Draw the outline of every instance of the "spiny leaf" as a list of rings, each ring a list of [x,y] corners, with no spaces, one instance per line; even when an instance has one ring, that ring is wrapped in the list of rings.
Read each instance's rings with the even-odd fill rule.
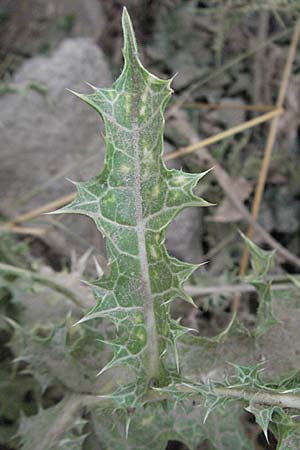
[[[235,373],[230,377],[226,378],[224,385],[229,388],[237,388],[239,389],[249,387],[253,387],[266,392],[278,394],[299,393],[300,391],[299,380],[300,376],[298,371],[287,377],[276,382],[264,379],[262,375],[265,370],[264,363],[261,362],[254,365],[239,365],[230,363],[235,369]]]
[[[235,368],[235,372],[233,376],[226,382],[229,387],[237,387],[237,388],[253,386],[256,387],[264,387],[266,386],[264,382],[261,377],[261,373],[265,370],[264,369],[262,362],[252,366],[250,365],[239,365],[232,363],[228,363]]]
[[[280,380],[280,381],[276,386],[278,390],[278,391],[288,393],[294,392],[295,393],[299,393],[300,391],[300,372],[298,369],[297,371],[293,373],[289,376]]]
[[[256,337],[260,337],[267,332],[269,328],[280,323],[274,316],[273,311],[271,289],[271,282],[266,280],[266,276],[268,273],[273,262],[275,251],[266,251],[261,249],[242,233],[241,234],[244,240],[250,253],[251,259],[251,263],[254,273],[247,277],[247,281],[254,285],[257,291],[259,299],[259,306],[257,314],[257,324],[255,333]]]
[[[271,267],[274,257],[275,251],[267,251],[260,248],[255,244],[241,232],[240,233],[250,253],[251,257],[251,264],[255,274],[257,277],[262,278],[268,273]]]
[[[250,402],[249,406],[245,409],[254,415],[257,423],[262,429],[264,433],[267,442],[269,442],[268,431],[269,425],[272,419],[273,413],[279,408],[275,406],[269,407],[252,402]]]
[[[75,94],[91,106],[100,114],[105,126],[105,138],[107,149],[104,167],[101,173],[90,181],[77,183],[77,197],[71,204],[57,212],[85,214],[93,219],[106,240],[108,257],[110,262],[110,274],[94,283],[94,293],[98,303],[81,321],[99,318],[108,318],[116,325],[116,338],[111,344],[114,351],[113,361],[106,368],[122,364],[130,369],[135,368],[137,376],[146,389],[150,384],[166,385],[169,379],[169,370],[165,358],[168,348],[173,347],[177,337],[169,317],[170,302],[178,297],[191,301],[181,288],[182,284],[198,266],[181,262],[169,255],[164,245],[166,230],[172,219],[184,208],[192,206],[208,206],[207,202],[195,195],[192,190],[205,174],[192,174],[166,168],[162,159],[164,119],[163,112],[171,93],[170,80],[161,80],[147,71],[140,62],[134,33],[128,13],[124,8],[122,20],[124,36],[124,67],[120,76],[110,89],[93,88],[93,94]]]
[[[100,336],[98,328],[94,329],[85,325],[75,328],[65,322],[59,325],[30,332],[17,326],[12,344],[13,351],[17,355],[16,360],[25,362],[26,366],[22,373],[30,374],[39,382],[43,392],[53,383],[60,383],[72,391],[78,393],[89,392],[99,393],[107,380],[105,377],[97,378],[97,366],[99,359],[103,360],[107,359],[109,355],[104,351],[103,344],[97,341],[97,336]],[[112,377],[109,377],[109,383],[112,384]],[[41,336],[42,332],[46,335],[42,338]],[[99,355],[96,360],[95,353]]]
[[[119,411],[112,414],[108,412],[104,414],[96,410],[92,411],[92,421],[94,432],[98,438],[99,444],[105,443],[105,448],[121,450],[165,450],[168,440],[178,440],[187,446],[189,450],[196,450],[203,441],[207,443],[209,449],[226,450],[254,450],[244,433],[240,419],[240,408],[236,405],[227,405],[226,409],[219,408],[212,413],[204,425],[205,410],[201,406],[195,405],[191,399],[178,405],[170,401],[166,410],[163,404],[148,404],[146,408],[138,408],[131,417],[130,430],[127,441],[125,438],[125,413]]]
[[[274,415],[271,425],[271,430],[275,435],[278,441],[277,450],[299,450],[300,446],[300,434],[299,415],[292,416],[288,414],[280,408],[277,408],[276,412]]]
[[[280,440],[277,447],[277,450],[299,450],[300,442],[300,431],[299,429],[297,430],[291,431],[284,433],[283,438],[282,436]]]
[[[259,307],[257,313],[257,322],[255,334],[257,338],[258,337],[266,333],[271,326],[280,324],[281,322],[274,317],[272,302],[271,286],[271,282],[267,282],[253,281],[252,283],[255,287],[257,291],[259,298]]]
[[[18,433],[22,445],[21,450],[81,450],[84,441],[87,436],[82,432],[86,421],[79,417],[79,409],[80,403],[75,397],[65,399],[53,407],[46,409],[40,409],[37,415],[27,417],[23,415],[21,418]],[[63,424],[62,433],[60,429],[60,424]]]

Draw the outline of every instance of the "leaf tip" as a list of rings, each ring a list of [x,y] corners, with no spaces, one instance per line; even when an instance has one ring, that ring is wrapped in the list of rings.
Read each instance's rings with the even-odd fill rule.
[[[123,8],[122,21],[122,26],[124,38],[123,54],[124,54],[125,61],[129,59],[137,59],[137,54],[138,50],[137,48],[137,44],[133,27],[129,14],[126,7]]]
[[[92,90],[97,91],[98,91],[98,87],[97,89],[95,86],[88,82],[86,82],[84,83],[92,89]]]

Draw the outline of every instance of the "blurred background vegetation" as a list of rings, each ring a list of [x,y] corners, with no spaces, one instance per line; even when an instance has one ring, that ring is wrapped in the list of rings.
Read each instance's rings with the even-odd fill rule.
[[[54,294],[53,284],[60,282],[66,287],[74,290],[84,269],[87,277],[96,275],[89,255],[93,252],[105,270],[106,260],[103,242],[88,219],[41,215],[36,210],[73,192],[73,187],[65,178],[86,179],[100,171],[104,152],[101,124],[95,114],[71,96],[64,88],[86,91],[85,81],[98,86],[109,86],[119,73],[122,61],[121,9],[126,4],[132,17],[140,47],[142,61],[149,70],[164,79],[175,75],[173,83],[174,95],[167,113],[165,147],[167,152],[201,141],[266,113],[275,105],[295,23],[300,11],[300,1],[183,0],[0,0],[0,190],[1,194],[0,215],[0,263],[16,268],[14,273],[0,272],[0,450],[19,449],[19,438],[15,435],[20,414],[30,415],[36,413],[39,404],[45,407],[55,404],[62,397],[62,386],[49,384],[44,391],[26,369],[26,362],[12,363],[18,353],[18,346],[8,318],[23,327],[41,329],[41,323],[56,321],[69,310],[58,306],[60,293]],[[222,330],[232,312],[232,291],[224,292],[216,286],[231,285],[238,271],[243,247],[236,228],[247,229],[247,216],[232,203],[232,196],[250,210],[270,125],[265,123],[232,135],[214,145],[168,162],[168,166],[198,172],[212,166],[206,151],[227,175],[227,190],[214,170],[199,187],[199,193],[217,205],[213,208],[184,211],[169,228],[167,243],[170,252],[181,259],[194,262],[209,261],[192,279],[194,286],[209,287],[208,291],[195,296],[199,311],[193,312],[181,305],[173,313],[200,330],[203,335],[212,336]],[[258,220],[266,232],[296,257],[300,257],[300,83],[299,54],[297,50],[284,101],[285,111],[278,120],[277,135]],[[243,418],[248,433],[258,449],[274,449],[275,438],[268,444],[250,414]],[[244,292],[239,313],[250,328],[255,319],[257,300],[253,292]],[[293,261],[279,256],[272,273],[278,282],[288,282],[288,273],[297,275],[299,268]],[[256,232],[253,239],[267,249],[269,243]],[[170,442],[169,449],[183,449],[180,443]],[[48,313],[54,304],[56,313]]]

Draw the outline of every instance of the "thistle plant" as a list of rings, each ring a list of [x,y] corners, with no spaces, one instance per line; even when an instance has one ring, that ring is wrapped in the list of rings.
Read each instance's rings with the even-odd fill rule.
[[[266,276],[274,254],[262,250],[244,237],[252,256],[254,272],[249,280],[257,289],[260,301],[256,330],[250,332],[234,317],[224,332],[213,338],[196,336],[169,315],[171,302],[180,298],[194,306],[192,298],[181,287],[198,266],[177,260],[169,255],[164,244],[167,226],[183,208],[210,205],[194,193],[195,187],[206,173],[192,174],[166,168],[163,161],[164,110],[171,95],[171,80],[162,80],[149,73],[140,62],[134,33],[128,13],[124,8],[122,20],[124,36],[124,66],[120,76],[110,89],[99,89],[92,86],[91,94],[75,94],[98,112],[105,125],[106,158],[102,172],[90,181],[76,182],[77,194],[74,202],[54,213],[83,214],[92,219],[105,239],[110,272],[91,283],[96,305],[80,318],[74,315],[56,324],[46,336],[21,329],[11,322],[22,341],[13,344],[20,359],[28,364],[27,370],[37,379],[43,391],[53,383],[60,383],[66,392],[64,399],[53,407],[39,410],[38,414],[20,419],[19,436],[22,450],[104,449],[165,450],[168,440],[177,440],[194,450],[203,442],[212,450],[237,450],[254,448],[245,433],[240,418],[241,406],[252,412],[268,439],[268,429],[272,429],[278,438],[278,450],[299,449],[300,432],[298,424],[298,411],[300,407],[298,375],[294,373],[274,381],[264,375],[264,362],[262,356],[268,344],[263,340],[276,326],[280,331],[282,323],[274,315],[270,282]],[[60,291],[73,301],[75,297],[65,290]]]
[[[93,287],[97,304],[80,322],[84,322],[97,318],[107,318],[114,323],[116,332],[113,340],[106,343],[113,348],[113,358],[100,372],[122,365],[134,372],[134,389],[127,392],[128,400],[122,399],[131,408],[154,386],[159,387],[166,386],[179,369],[176,341],[187,330],[178,323],[170,318],[170,304],[175,298],[180,297],[192,303],[192,299],[182,290],[182,284],[198,266],[179,261],[168,254],[164,244],[166,230],[172,219],[184,208],[192,206],[208,206],[207,202],[195,195],[192,190],[205,173],[192,174],[166,168],[162,159],[163,149],[164,109],[171,95],[170,80],[162,80],[149,73],[142,65],[139,59],[135,37],[128,13],[124,10],[122,21],[124,33],[124,67],[120,76],[111,89],[94,89],[92,94],[75,94],[99,113],[105,125],[105,138],[107,150],[104,167],[100,175],[90,181],[76,183],[78,193],[74,202],[58,212],[85,214],[93,219],[106,241],[110,270],[109,274],[96,282]],[[166,359],[172,348],[176,361],[176,367]]]

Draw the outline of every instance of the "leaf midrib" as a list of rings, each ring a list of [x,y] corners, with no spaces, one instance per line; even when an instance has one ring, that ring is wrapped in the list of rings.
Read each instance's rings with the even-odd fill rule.
[[[143,216],[143,208],[141,190],[141,175],[139,135],[140,128],[138,122],[138,110],[140,94],[138,89],[139,83],[138,77],[136,72],[137,66],[133,63],[132,71],[133,83],[134,87],[133,94],[132,123],[132,141],[134,153],[134,171],[135,169],[134,184],[135,213],[139,255],[141,268],[141,277],[142,289],[144,296],[144,317],[147,336],[148,375],[150,380],[159,378],[160,366],[159,350],[154,308],[154,300],[151,288],[149,268],[147,255],[145,233],[145,220]]]

